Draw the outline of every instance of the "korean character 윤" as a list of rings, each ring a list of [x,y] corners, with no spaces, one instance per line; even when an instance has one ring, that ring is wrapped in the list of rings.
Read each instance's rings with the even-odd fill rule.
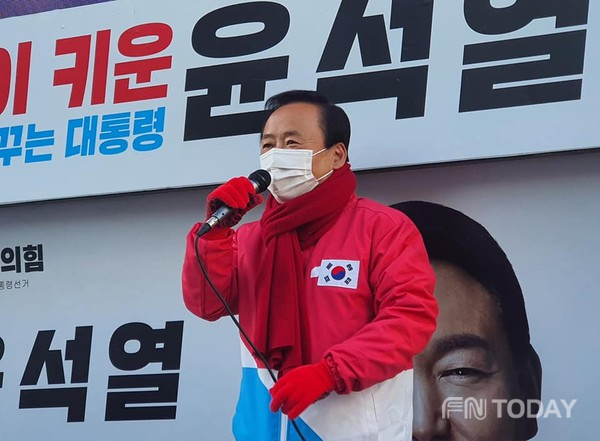
[[[163,136],[159,134],[164,131],[165,107],[160,107],[155,110],[151,109],[148,110],[136,111],[134,115],[133,128],[133,135],[136,136],[133,141],[133,148],[137,151],[149,151],[157,149],[161,147],[163,142]]]
[[[20,394],[19,409],[60,408],[67,407],[67,422],[83,422],[85,418],[87,387],[81,386],[55,387],[59,385],[66,386],[65,367],[65,361],[71,361],[70,365],[71,369],[70,384],[84,384],[88,382],[92,334],[92,326],[76,327],[74,340],[67,340],[64,352],[59,349],[50,349],[55,334],[54,330],[39,331],[35,341],[20,384],[22,388]],[[39,386],[42,371],[46,372],[48,387],[34,388],[30,386]]]
[[[163,420],[176,418],[179,372],[151,373],[109,376],[105,416],[105,421]],[[109,354],[113,366],[122,371],[138,371],[153,363],[159,363],[162,371],[178,371],[180,367],[183,330],[183,321],[165,322],[165,329],[154,329],[144,323],[129,323],[117,328],[110,341]],[[125,347],[129,341],[136,341],[140,344],[137,352],[128,352]]]
[[[36,124],[29,124],[27,130],[27,139],[25,145],[25,163],[49,161],[53,158],[51,153],[41,153],[34,156],[34,151],[41,147],[54,146],[54,130],[36,131]]]
[[[21,270],[21,247],[18,246],[13,249],[8,247],[3,249],[0,253],[0,259],[4,265],[0,266],[0,271],[3,272],[15,271],[20,274]]]
[[[73,119],[68,121],[67,137],[66,142],[65,157],[70,157],[75,155],[86,156],[94,155],[98,128],[98,116],[96,115]]]
[[[40,272],[44,270],[43,257],[43,248],[42,244],[34,245],[29,244],[23,248],[23,259],[25,263],[25,272]]]
[[[289,59],[288,55],[258,60],[253,60],[213,66],[193,68],[187,70],[185,87],[186,91],[205,90],[209,92],[187,97],[187,102],[184,132],[184,141],[257,133],[261,131],[261,125],[268,113],[263,110],[240,112],[233,112],[228,114],[212,115],[212,109],[216,107],[233,106],[232,91],[235,86],[240,85],[240,103],[263,102],[265,98],[265,88],[267,82],[287,78]]]
[[[23,126],[14,126],[12,127],[4,127],[0,128],[0,156],[3,166],[11,166],[11,159],[22,155]],[[12,136],[12,142],[10,141]]]
[[[253,2],[236,4],[207,13],[196,22],[192,34],[192,46],[195,52],[203,58],[215,59],[214,65],[208,65],[204,59],[200,63],[201,67],[186,69],[185,92],[199,91],[187,97],[186,112],[184,128],[184,141],[250,134],[260,132],[266,113],[262,110],[240,111],[236,109],[237,103],[233,96],[233,89],[239,89],[239,104],[252,104],[260,108],[265,101],[266,86],[270,81],[282,80],[288,78],[289,55],[254,59],[238,61],[239,57],[262,53],[277,46],[287,35],[290,25],[290,15],[286,7],[277,2],[261,2],[260,8]],[[248,34],[236,26],[251,22],[262,23],[263,31],[253,34]],[[237,29],[237,34],[225,38],[219,37],[219,31],[224,28]],[[212,109],[220,107],[218,116]]]
[[[99,147],[99,152],[104,155],[111,155],[123,153],[128,148],[128,141],[127,139],[130,135],[130,126],[131,112],[121,112],[123,113],[107,114],[102,116],[99,138],[102,141]]]
[[[153,71],[170,69],[172,64],[172,55],[152,57],[168,48],[173,38],[173,29],[165,23],[147,23],[131,27],[123,32],[118,40],[118,49],[121,54],[130,58],[139,58],[135,60],[115,63],[114,72],[115,77],[124,76],[134,76],[130,78],[119,78],[115,80],[114,97],[114,103],[120,103],[153,99],[167,97],[168,84],[148,85],[137,87],[131,87],[132,81],[137,85],[151,83]]]

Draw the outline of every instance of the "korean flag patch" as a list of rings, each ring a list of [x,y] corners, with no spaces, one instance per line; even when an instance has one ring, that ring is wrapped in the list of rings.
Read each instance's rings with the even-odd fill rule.
[[[357,289],[360,265],[360,261],[350,260],[327,260],[323,259],[319,267],[312,268],[311,277],[318,277],[317,286],[333,286],[353,289]]]

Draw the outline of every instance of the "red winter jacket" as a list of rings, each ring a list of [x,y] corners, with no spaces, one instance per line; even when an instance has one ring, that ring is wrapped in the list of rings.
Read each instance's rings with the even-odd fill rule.
[[[301,331],[309,333],[311,364],[328,355],[337,367],[337,385],[343,384],[343,392],[359,391],[393,377],[403,371],[412,369],[412,358],[424,348],[435,330],[438,308],[433,294],[435,279],[419,231],[403,213],[365,198],[359,198],[353,195],[338,219],[313,247],[303,250],[305,282],[304,300],[308,308],[308,322]],[[252,336],[254,325],[252,298],[259,264],[265,251],[260,232],[260,222],[253,222],[240,226],[236,233],[222,240],[199,240],[200,254],[212,280],[227,300],[233,311],[239,314],[241,326]],[[226,311],[207,283],[198,265],[194,250],[194,234],[199,227],[197,223],[189,233],[183,271],[183,297],[188,309],[203,319],[215,320],[225,315]]]

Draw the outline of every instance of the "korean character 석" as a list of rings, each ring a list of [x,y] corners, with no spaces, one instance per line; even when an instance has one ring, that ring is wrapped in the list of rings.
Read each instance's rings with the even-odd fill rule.
[[[64,352],[60,349],[50,349],[56,330],[39,331],[30,354],[21,382],[22,389],[20,393],[19,409],[63,408],[67,408],[67,422],[83,422],[85,417],[87,386],[71,386],[71,384],[84,384],[88,382],[91,350],[92,332],[92,326],[76,327],[74,340],[67,340]],[[65,366],[64,361],[70,361],[71,371],[69,387],[67,384],[65,374]],[[48,387],[38,388],[43,370],[46,372]],[[61,385],[65,387],[55,387]]]
[[[316,71],[329,76],[318,78],[317,91],[323,93],[336,103],[370,101],[396,97],[395,119],[423,117],[425,112],[428,72],[428,63],[432,33],[433,1],[404,1],[390,2],[389,20],[385,19],[383,14],[388,12],[381,9],[381,14],[373,15],[367,12],[368,1],[341,0],[339,9]],[[364,71],[356,73],[345,73],[351,56],[351,48],[358,42],[361,63]],[[401,42],[387,32],[388,26],[390,30],[403,29]],[[392,57],[391,48],[401,46],[400,63]],[[378,66],[377,70],[369,69]]]

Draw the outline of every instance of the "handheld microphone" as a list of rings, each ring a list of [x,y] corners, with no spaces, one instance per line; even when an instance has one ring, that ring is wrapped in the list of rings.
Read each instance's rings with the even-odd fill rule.
[[[202,236],[208,232],[215,226],[231,216],[235,210],[225,204],[215,211],[215,213],[209,218],[204,223],[197,233],[198,237]],[[258,169],[249,175],[248,178],[252,184],[257,194],[265,191],[271,182],[271,175],[266,170]]]

